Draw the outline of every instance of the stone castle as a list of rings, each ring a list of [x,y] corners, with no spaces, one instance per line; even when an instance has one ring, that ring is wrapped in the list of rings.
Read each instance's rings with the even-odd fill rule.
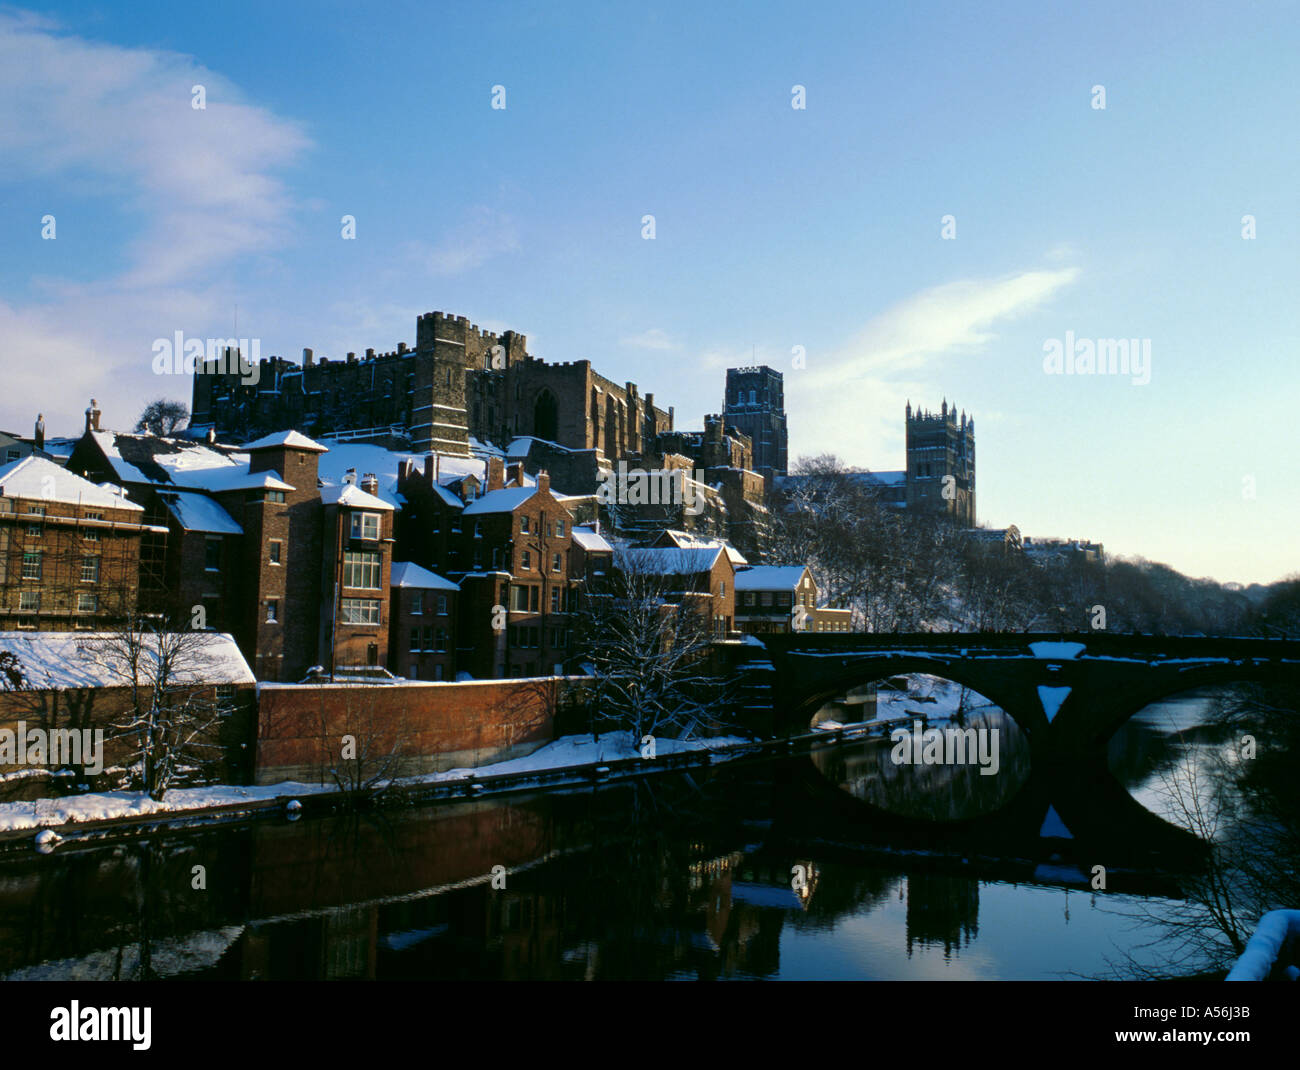
[[[673,429],[673,411],[657,408],[652,393],[641,395],[635,383],[616,384],[595,372],[589,360],[549,364],[528,354],[524,334],[483,331],[465,317],[433,312],[418,317],[414,349],[403,343],[390,353],[347,354],[346,360],[315,360],[311,349],[304,349],[301,366],[278,356],[261,360],[256,385],[244,384],[237,373],[212,372],[210,364],[194,377],[191,411],[193,428],[213,427],[218,436],[242,440],[290,427],[317,437],[346,433],[352,438],[395,439],[410,451],[469,457],[472,440],[504,446],[517,437],[532,436],[574,450],[598,450],[609,461],[654,449],[659,435]]]

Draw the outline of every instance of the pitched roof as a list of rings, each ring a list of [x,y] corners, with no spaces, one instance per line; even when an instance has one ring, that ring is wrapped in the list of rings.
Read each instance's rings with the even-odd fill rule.
[[[12,498],[40,499],[89,506],[119,509],[143,513],[141,506],[69,471],[64,467],[45,458],[30,456],[0,467],[0,496]]]
[[[354,484],[347,484],[340,486],[320,487],[320,498],[325,505],[340,505],[352,508],[361,508],[393,511],[395,507],[383,499],[370,494]]]
[[[792,590],[797,588],[806,570],[806,566],[759,566],[738,572],[735,579],[736,590]]]
[[[468,504],[465,508],[463,515],[471,515],[512,512],[520,505],[529,500],[536,492],[536,486],[512,487],[492,491]]]
[[[459,585],[411,562],[393,562],[391,570],[390,586],[397,588],[411,588],[459,591]]]
[[[322,445],[294,430],[271,433],[241,447],[242,451],[248,451],[276,447],[285,447],[301,449],[325,453],[329,451],[329,447]]]
[[[19,661],[30,689],[66,690],[75,688],[123,686],[130,679],[114,646],[116,632],[22,632],[0,631],[0,650],[12,653]],[[255,677],[231,635],[217,632],[194,632],[194,646],[180,659],[185,662],[177,677],[179,682],[217,684],[254,683]],[[154,649],[147,634],[142,645],[147,654]]]
[[[627,566],[634,570],[663,575],[689,575],[711,571],[718,557],[724,553],[722,546],[710,547],[682,548],[673,547],[629,549],[625,552]]]
[[[585,550],[591,552],[612,552],[613,548],[611,544],[591,528],[583,526],[574,526],[571,532],[573,542]]]
[[[180,524],[183,530],[217,534],[243,535],[243,529],[218,503],[202,494],[190,492],[163,492],[160,496]]]
[[[213,493],[264,488],[280,490],[296,489],[271,471],[250,472],[248,455],[235,450],[219,450],[207,445],[186,440],[108,431],[91,431],[90,434],[120,482],[202,489]]]
[[[743,566],[748,563],[746,558],[734,547],[724,540],[709,536],[700,536],[688,532],[672,529],[665,529],[663,533],[675,546],[686,549],[723,547],[734,566]]]

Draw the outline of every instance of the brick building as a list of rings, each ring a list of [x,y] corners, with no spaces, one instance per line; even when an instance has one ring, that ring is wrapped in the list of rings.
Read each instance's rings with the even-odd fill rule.
[[[147,524],[143,507],[111,489],[91,482],[42,457],[31,456],[0,467],[0,627],[51,630],[91,629],[109,626],[136,606],[140,580],[140,552],[142,536],[158,537],[165,529]]]
[[[454,680],[456,676],[456,624],[460,589],[457,584],[411,562],[394,562],[391,569],[390,592],[390,609],[389,668],[396,674],[415,680]]]

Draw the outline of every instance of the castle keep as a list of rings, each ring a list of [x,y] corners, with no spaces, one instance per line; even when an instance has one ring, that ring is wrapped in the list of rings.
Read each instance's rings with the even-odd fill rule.
[[[466,317],[433,312],[418,317],[414,350],[402,343],[391,353],[348,354],[345,361],[316,360],[311,349],[304,349],[301,366],[278,356],[260,360],[257,383],[245,384],[237,373],[222,373],[219,362],[206,362],[193,379],[192,427],[212,426],[218,436],[244,440],[290,427],[318,437],[346,432],[353,438],[391,439],[412,451],[469,457],[472,439],[504,445],[519,436],[533,436],[575,450],[597,450],[608,460],[640,452],[673,427],[673,411],[656,408],[653,393],[642,396],[635,383],[617,384],[597,374],[586,360],[551,365],[526,353],[526,336],[509,330],[499,336],[470,323]]]

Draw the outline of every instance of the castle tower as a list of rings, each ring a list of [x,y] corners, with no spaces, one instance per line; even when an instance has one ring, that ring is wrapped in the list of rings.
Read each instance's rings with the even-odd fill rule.
[[[770,483],[773,476],[787,474],[788,429],[784,407],[783,378],[781,373],[765,366],[728,369],[723,414],[725,424],[745,434],[753,441],[753,470],[761,474]]]
[[[912,408],[909,401],[905,410],[906,432],[906,499],[908,509],[943,512],[961,526],[972,527],[976,524],[974,420],[962,411],[959,420],[956,406],[949,407],[944,399],[940,412],[932,413]]]

